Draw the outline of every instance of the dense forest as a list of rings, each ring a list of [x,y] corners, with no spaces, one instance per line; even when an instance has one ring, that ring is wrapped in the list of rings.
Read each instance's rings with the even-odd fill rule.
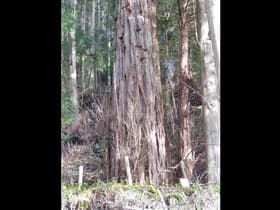
[[[61,149],[62,209],[219,209],[220,161],[220,6],[219,0],[80,0],[62,0],[61,11]],[[132,199],[127,196],[136,194]]]

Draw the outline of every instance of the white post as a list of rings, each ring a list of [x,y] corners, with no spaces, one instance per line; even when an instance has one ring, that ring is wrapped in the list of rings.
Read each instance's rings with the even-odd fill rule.
[[[78,181],[79,185],[79,189],[82,185],[83,179],[83,166],[79,166],[79,177]]]
[[[180,183],[183,188],[189,188],[190,186],[189,180],[185,178],[180,178]]]
[[[126,170],[128,181],[128,185],[132,185],[132,180],[130,168],[128,156],[125,156],[125,160]]]

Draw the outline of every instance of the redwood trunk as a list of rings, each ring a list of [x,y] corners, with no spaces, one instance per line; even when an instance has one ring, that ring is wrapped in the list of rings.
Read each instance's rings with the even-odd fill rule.
[[[110,145],[111,154],[110,169],[110,173],[111,177],[120,178],[126,178],[124,159],[125,154],[129,157],[133,182],[149,183],[157,185],[167,181],[166,170],[166,155],[163,110],[161,87],[156,20],[156,5],[155,1],[149,0],[119,0],[116,4],[116,17],[115,21],[116,31],[115,30],[116,54],[113,81],[114,92],[113,97],[113,108],[116,114],[116,119],[113,124],[115,132],[113,141]]]
[[[189,100],[189,90],[188,86],[192,78],[191,70],[189,66],[188,33],[188,12],[187,14],[188,1],[184,0],[181,4],[178,0],[179,12],[180,18],[179,16],[180,30],[180,67],[178,76],[179,92],[179,105],[178,109],[179,123],[179,151],[181,163],[180,164],[182,172],[183,177],[188,179],[191,183],[195,160],[194,159],[194,153],[192,149],[190,130],[190,115],[189,111],[190,107]]]

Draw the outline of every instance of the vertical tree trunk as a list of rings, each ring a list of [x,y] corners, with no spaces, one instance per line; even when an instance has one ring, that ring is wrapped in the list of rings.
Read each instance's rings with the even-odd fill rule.
[[[95,50],[95,16],[96,6],[95,1],[97,0],[92,0],[92,10],[91,14],[92,14],[90,21],[90,33],[93,38],[93,41],[91,47],[92,60],[89,75],[89,79],[88,77],[89,83],[88,81],[89,85],[88,86],[93,89],[95,85],[94,86],[95,76],[95,57],[96,59]]]
[[[106,36],[108,37],[107,40],[108,43],[107,48],[107,69],[108,82],[107,84],[109,88],[111,85],[111,59],[110,54],[111,44],[111,40],[109,35]],[[109,33],[110,35],[110,32],[106,32]]]
[[[109,9],[110,3],[107,2],[106,8],[104,4],[103,13],[103,22],[104,20],[103,27],[105,29],[103,29],[106,35],[106,43],[107,41],[106,50],[107,57],[106,64],[107,82],[108,87],[112,86],[111,85],[111,57],[110,53],[111,45],[111,33],[108,23],[109,25],[109,17],[110,17],[109,13]]]
[[[149,0],[118,0],[116,4],[116,10],[117,12],[115,30],[116,44],[116,56],[113,79],[114,94],[113,97],[114,101],[113,108],[117,114],[115,124],[115,134],[114,139],[111,145],[112,156],[111,167],[111,176],[121,178],[125,177],[124,155],[128,155],[131,162],[131,168],[133,180],[142,183],[147,182],[156,185],[167,181],[166,177],[166,159],[165,136],[163,121],[163,106],[161,92],[161,86],[156,21],[156,5],[155,1]]]
[[[205,9],[206,11],[209,28],[211,40],[212,42],[212,46],[214,53],[214,58],[218,81],[220,77],[220,0],[205,0]],[[218,92],[219,90],[219,85],[218,83]]]
[[[99,63],[98,54],[100,46],[101,41],[100,37],[101,31],[101,21],[102,23],[101,16],[101,0],[96,0],[96,19],[95,32],[96,34],[95,37],[95,43],[94,41],[95,47],[95,59],[94,66],[95,64],[94,71],[94,89],[96,89],[96,91],[99,87],[98,83],[99,81]],[[97,34],[96,32],[98,32]]]
[[[218,72],[215,66],[214,56],[214,52],[212,46],[212,42],[209,36],[209,28],[205,6],[205,0],[200,0],[201,18],[201,30],[200,45],[201,49],[202,69],[201,75],[204,100],[203,105],[204,123],[204,127],[205,135],[207,139],[208,147],[208,181],[211,182],[220,183],[220,122],[219,95],[218,87],[219,81],[217,76]]]
[[[107,12],[106,9],[106,4],[109,4],[105,1],[101,1],[100,4],[99,9],[101,10],[99,11],[100,17],[100,28],[102,32],[102,33],[106,32],[106,15],[109,15],[105,12]]]
[[[181,164],[180,164],[183,176],[190,182],[192,181],[193,170],[195,161],[195,155],[192,149],[190,130],[190,111],[189,113],[190,106],[188,98],[189,98],[189,92],[188,85],[190,80],[191,82],[192,76],[191,71],[189,67],[189,62],[188,41],[189,43],[188,34],[188,14],[187,10],[188,6],[188,0],[183,0],[182,4],[178,1],[179,16],[180,32],[180,68],[178,76],[179,92],[179,105],[178,109],[179,123],[179,152],[180,156]]]
[[[64,51],[62,45],[63,47],[64,37],[64,32],[61,26],[61,73],[62,81],[64,81],[63,78],[63,71],[64,57]]]
[[[76,39],[75,41],[76,35],[76,23],[75,25],[76,17],[76,10],[77,0],[72,0],[72,17],[74,18],[74,22],[73,25],[70,30],[71,44],[72,42],[71,51],[72,49],[71,57],[70,70],[71,76],[70,74],[71,84],[71,89],[72,95],[71,95],[73,107],[73,125],[75,126],[78,121],[79,115],[79,106],[78,102],[77,85],[77,78],[76,59]]]
[[[192,11],[194,15],[194,24],[195,38],[196,44],[200,45],[199,44],[199,38],[198,31],[197,20],[198,22],[197,13],[198,9],[196,8],[198,8],[198,4],[197,0],[192,0],[192,5],[193,11]]]
[[[81,58],[81,67],[82,75],[81,79],[82,83],[82,90],[84,90],[86,85],[85,86],[86,75],[85,68],[86,70],[85,65],[85,55],[82,55]]]
[[[83,54],[81,56],[81,74],[82,74],[81,76],[82,90],[84,90],[86,86],[86,71],[87,69],[85,61],[86,56],[87,55]],[[86,14],[87,9],[86,11],[87,0],[84,0],[84,4],[82,6],[81,23],[81,27],[84,34],[86,34],[86,18],[87,12]]]
[[[82,7],[82,12],[81,23],[82,21],[81,27],[83,32],[85,33],[86,29],[86,10],[87,0],[84,0],[84,3]]]

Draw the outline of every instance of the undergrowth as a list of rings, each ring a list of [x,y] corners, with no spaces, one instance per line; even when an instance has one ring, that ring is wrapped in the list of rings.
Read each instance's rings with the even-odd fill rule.
[[[93,209],[148,209],[172,209],[197,210],[199,209],[216,210],[220,209],[219,204],[220,196],[219,185],[202,186],[197,183],[193,184],[190,188],[184,189],[178,186],[160,186],[156,187],[151,185],[141,185],[134,183],[130,186],[125,184],[124,182],[118,183],[114,181],[107,182],[97,181],[89,185],[85,183],[80,187],[76,184],[68,184],[62,186],[62,210],[71,209],[69,210],[76,209],[82,210]]]

